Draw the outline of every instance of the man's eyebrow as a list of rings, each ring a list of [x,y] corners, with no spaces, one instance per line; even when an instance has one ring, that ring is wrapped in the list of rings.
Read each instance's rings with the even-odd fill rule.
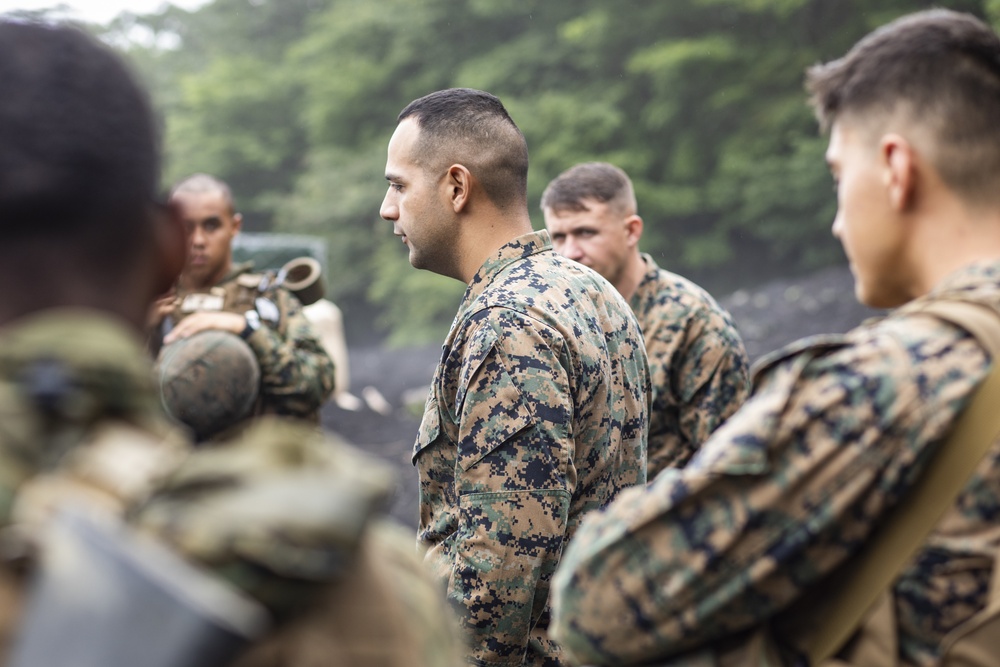
[[[388,181],[397,181],[401,180],[401,177],[397,175],[390,173],[386,173],[384,178]]]

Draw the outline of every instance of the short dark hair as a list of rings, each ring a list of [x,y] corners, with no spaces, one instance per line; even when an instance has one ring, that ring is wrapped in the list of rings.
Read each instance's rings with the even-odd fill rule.
[[[518,205],[526,206],[527,192],[528,153],[525,138],[499,99],[488,92],[465,88],[454,88],[434,92],[411,102],[398,115],[398,121],[413,117],[421,129],[414,159],[425,168],[439,169],[456,162],[464,164],[482,185],[486,194],[497,207],[504,209]]]
[[[0,229],[5,242],[40,239],[77,244],[81,251],[121,256],[121,250],[148,239],[151,227],[141,228],[150,215],[159,183],[160,158],[157,127],[148,97],[120,58],[93,37],[74,27],[46,24],[0,21]]]
[[[541,196],[541,209],[551,209],[556,212],[587,210],[583,200],[590,199],[606,204],[618,213],[633,214],[638,211],[632,183],[627,174],[617,166],[604,162],[589,162],[575,165],[562,173],[549,183]]]
[[[984,23],[971,15],[941,9],[919,12],[898,19],[866,36],[841,59],[808,69],[806,83],[818,120],[825,129],[845,116],[875,125],[900,112],[906,114],[907,120],[928,130],[933,144],[926,148],[929,160],[948,186],[972,200],[996,201],[1000,194],[1000,37]]]
[[[205,173],[197,173],[187,177],[174,185],[170,192],[170,199],[180,193],[195,193],[199,194],[212,193],[221,194],[227,205],[230,214],[234,214],[236,210],[230,187],[222,180]]]

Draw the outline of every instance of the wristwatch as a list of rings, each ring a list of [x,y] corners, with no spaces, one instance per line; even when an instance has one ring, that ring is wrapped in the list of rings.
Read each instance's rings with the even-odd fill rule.
[[[260,328],[261,324],[260,316],[256,310],[247,310],[244,314],[246,325],[240,334],[240,337],[245,340],[249,338],[252,334]]]

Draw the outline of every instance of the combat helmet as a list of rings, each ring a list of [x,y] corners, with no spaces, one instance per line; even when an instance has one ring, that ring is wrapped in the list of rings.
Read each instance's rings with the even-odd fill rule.
[[[156,367],[156,374],[163,406],[169,416],[191,428],[198,440],[204,440],[232,426],[252,414],[259,394],[260,370],[256,357],[247,343],[238,336],[225,331],[207,330],[171,343],[162,349]]]

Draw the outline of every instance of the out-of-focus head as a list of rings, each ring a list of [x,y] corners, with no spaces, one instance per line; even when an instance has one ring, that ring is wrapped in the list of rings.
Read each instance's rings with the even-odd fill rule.
[[[187,261],[182,276],[184,287],[202,289],[217,284],[230,270],[232,262],[232,242],[241,227],[242,217],[235,209],[230,189],[225,182],[206,174],[195,174],[178,183],[171,191],[170,201],[178,206],[188,237],[188,250]]]
[[[77,28],[55,25],[0,21],[0,223],[2,263],[9,272],[36,262],[38,270],[67,276],[69,281],[99,283],[111,290],[141,262],[153,289],[165,289],[172,280],[170,266],[153,266],[146,255],[156,242],[163,212],[154,204],[159,183],[160,158],[157,127],[148,97],[121,59],[101,43]],[[135,263],[125,259],[141,255]],[[56,298],[47,292],[41,299]]]
[[[837,184],[838,210],[832,231],[842,242],[854,273],[859,301],[874,307],[895,307],[914,297],[916,271],[908,253],[908,226],[898,222],[914,209],[913,202],[927,195],[933,182],[971,208],[1000,208],[1000,37],[974,16],[943,10],[932,10],[905,16],[869,34],[840,59],[808,69],[806,85],[821,126],[831,130],[827,159]]]
[[[525,139],[498,98],[486,92],[469,89],[448,89],[429,94],[410,103],[398,115],[398,125],[389,143],[386,171],[389,186],[380,211],[383,218],[393,222],[394,232],[409,246],[410,262],[414,266],[457,277],[455,250],[459,212],[455,208],[451,180],[455,173],[450,171],[457,165],[468,172],[474,184],[467,206],[460,207],[464,213],[479,211],[485,203],[501,212],[526,213],[528,156]]]
[[[613,165],[601,162],[589,162],[571,167],[549,183],[542,195],[541,206],[555,251],[594,269],[612,283],[618,286],[630,260],[636,255],[642,232],[642,221],[637,214],[637,206],[632,183],[624,171]]]
[[[936,170],[947,185],[971,201],[1000,203],[1000,38],[989,26],[971,15],[945,10],[928,10],[900,18],[866,36],[841,59],[810,68],[806,76],[812,104],[822,125],[828,128],[841,123],[862,127],[874,145],[885,132],[904,132]]]

